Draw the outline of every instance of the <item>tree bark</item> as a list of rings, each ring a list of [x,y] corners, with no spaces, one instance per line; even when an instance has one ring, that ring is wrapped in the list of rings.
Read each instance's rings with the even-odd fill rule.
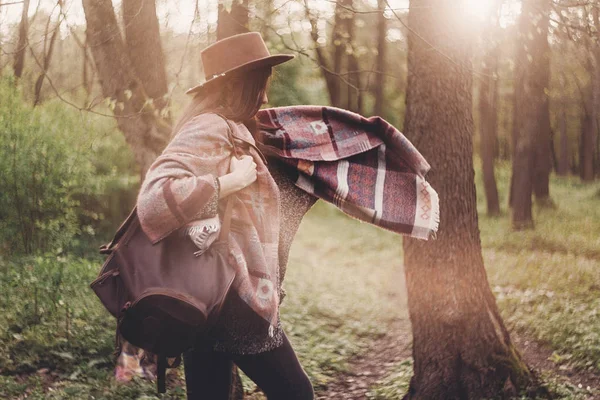
[[[42,71],[36,80],[34,94],[34,106],[37,106],[41,101],[41,91],[43,83],[50,66],[54,50],[56,39],[60,30],[60,26],[62,21],[60,14],[51,36],[49,43],[48,40],[49,31],[51,20],[51,16],[49,16],[47,21],[44,39],[44,47],[42,65]],[[58,0],[58,4],[62,9],[62,0]]]
[[[548,135],[549,127],[545,124],[548,118],[547,97],[545,90],[548,84],[548,72],[549,58],[547,41],[548,31],[549,4],[548,0],[523,0],[522,9],[519,19],[519,34],[517,49],[515,75],[515,83],[519,90],[515,100],[516,117],[511,186],[512,222],[515,229],[533,228],[532,205],[532,196],[535,180],[546,178],[540,174],[541,167],[536,170],[536,164],[543,164],[547,162],[544,155],[549,145]]]
[[[308,0],[304,0],[305,15],[311,25],[311,38],[313,41],[315,47],[315,51],[320,70],[322,71],[325,81],[331,106],[339,106],[339,78],[334,71],[336,63],[329,58],[326,51],[326,47],[321,45],[319,42],[319,35],[316,18],[312,16],[308,4]],[[337,17],[337,5],[336,7],[336,19]],[[334,26],[334,36],[336,35]],[[335,45],[335,40],[333,42]]]
[[[497,99],[497,85],[496,80],[499,45],[496,41],[496,35],[498,24],[498,12],[499,4],[495,3],[493,8],[493,12],[490,16],[489,21],[490,25],[488,29],[488,34],[484,43],[485,49],[482,72],[483,77],[481,83],[479,97],[480,139],[480,149],[484,187],[487,205],[487,213],[491,216],[496,216],[500,214],[499,198],[494,169],[496,151],[497,123],[496,101]]]
[[[559,152],[557,173],[562,176],[568,175],[569,171],[569,149],[568,142],[567,119],[566,112],[563,105],[563,108],[560,114],[559,129],[560,129],[559,148]]]
[[[562,98],[560,102],[560,108],[559,121],[558,121],[560,137],[559,138],[559,147],[557,167],[557,174],[563,176],[569,175],[569,150],[568,127],[567,109],[569,105],[568,100]],[[559,79],[561,87],[564,91],[566,78],[563,73]]]
[[[143,86],[136,77],[120,34],[111,0],[82,0],[87,23],[87,41],[92,52],[103,94],[112,104],[112,108],[119,127],[132,151],[143,177],[151,164],[167,144],[170,133],[170,125],[161,119],[145,92]]]
[[[363,113],[363,99],[361,87],[361,79],[360,68],[355,49],[355,14],[349,13],[345,20],[345,29],[347,36],[346,52],[348,74],[347,75],[347,109],[354,112],[361,114]],[[353,1],[351,0],[347,2],[350,8],[353,8]]]
[[[86,38],[83,44],[83,49],[82,47],[83,54],[82,77],[82,83],[86,93],[85,103],[89,102],[89,98],[91,95],[93,86],[95,71],[93,67],[93,61],[90,59],[88,47]]]
[[[536,4],[537,15],[542,17],[537,24],[534,24],[538,36],[535,45],[539,42],[540,62],[538,74],[539,84],[543,85],[542,90],[539,94],[541,103],[541,118],[538,122],[539,125],[535,153],[533,187],[533,191],[535,195],[536,202],[541,205],[548,205],[553,203],[550,198],[549,179],[552,168],[551,145],[552,147],[549,102],[549,98],[547,94],[550,84],[550,77],[551,73],[550,64],[551,56],[548,38],[550,3],[551,0],[538,0]]]
[[[377,71],[374,94],[375,100],[373,115],[383,116],[384,112],[385,90],[384,92],[385,85],[386,63],[386,52],[387,46],[386,42],[387,28],[387,21],[384,14],[387,4],[386,0],[378,0],[378,10],[379,8],[377,34],[378,40],[376,69]]]
[[[231,10],[227,11],[221,1],[219,1],[218,8],[217,40],[219,40],[237,34],[248,32],[249,21],[248,10],[248,0],[233,0],[231,7]]]
[[[24,0],[23,4],[21,20],[19,26],[19,34],[18,41],[13,64],[13,68],[14,74],[17,79],[21,77],[23,72],[25,60],[25,56],[28,38],[27,39],[29,24],[28,19],[28,15],[30,0]]]
[[[592,18],[595,29],[595,40],[592,45],[593,49],[592,53],[594,62],[592,81],[593,89],[593,107],[594,105],[592,116],[593,130],[591,140],[591,144],[594,150],[595,156],[595,165],[591,174],[591,180],[593,180],[598,169],[600,169],[600,143],[600,5],[595,3],[592,7]]]
[[[345,19],[350,18],[345,7],[349,7],[349,2],[352,0],[341,0],[336,3],[334,21],[334,25],[332,29],[333,63],[332,67],[334,75],[333,80],[332,92],[330,96],[331,100],[331,105],[335,107],[346,108],[348,107],[347,96],[345,101],[343,100],[342,87],[340,76],[342,69],[343,58],[347,45],[344,36]]]
[[[593,181],[594,177],[594,163],[593,159],[594,151],[594,144],[593,140],[594,130],[593,113],[589,108],[587,105],[582,119],[580,144],[579,153],[579,167],[581,180],[587,182]]]
[[[161,42],[159,24],[156,12],[156,5],[154,0],[122,0],[122,7],[127,52],[135,75],[142,84],[147,95],[152,98],[156,108],[161,111],[169,106],[167,97],[168,91],[168,85],[166,73],[164,55]],[[168,116],[167,111],[162,114]]]
[[[440,229],[435,241],[404,240],[404,258],[410,318],[413,330],[414,373],[406,399],[472,399],[495,398],[499,395],[513,395],[531,381],[531,374],[512,343],[501,317],[486,277],[480,244],[474,179],[472,137],[473,131],[471,53],[470,34],[453,4],[444,0],[411,0],[408,21],[410,32],[408,38],[408,76],[405,129],[407,137],[416,145],[433,167],[428,179],[439,194],[441,214]]]
[[[274,7],[273,0],[263,0],[255,4],[255,6],[260,9],[260,12],[262,16],[262,19],[260,23],[260,31],[262,36],[266,42],[269,42],[272,36],[272,21],[274,13]]]

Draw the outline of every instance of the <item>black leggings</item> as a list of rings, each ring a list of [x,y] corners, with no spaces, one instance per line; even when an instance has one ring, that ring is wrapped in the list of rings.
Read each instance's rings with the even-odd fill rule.
[[[251,379],[259,386],[269,400],[314,400],[314,393],[312,384],[301,366],[293,349],[285,334],[283,345],[271,351],[248,355],[240,355],[210,351],[190,351],[184,354],[183,358],[184,362],[187,396],[188,400],[228,400],[232,381],[232,367],[234,363]]]

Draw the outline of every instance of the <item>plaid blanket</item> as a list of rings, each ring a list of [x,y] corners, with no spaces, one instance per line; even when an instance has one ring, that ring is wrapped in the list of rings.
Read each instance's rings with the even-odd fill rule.
[[[404,135],[380,117],[366,118],[356,113],[333,107],[307,106],[291,106],[260,110],[258,114],[260,134],[257,140],[259,147],[265,154],[275,156],[294,168],[295,174],[293,178],[298,187],[336,206],[348,215],[358,219],[404,235],[426,240],[437,231],[439,220],[439,202],[437,194],[424,178],[431,166]]]

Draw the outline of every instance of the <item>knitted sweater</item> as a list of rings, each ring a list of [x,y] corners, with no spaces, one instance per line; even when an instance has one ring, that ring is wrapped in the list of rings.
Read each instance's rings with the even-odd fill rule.
[[[254,354],[269,351],[281,345],[283,339],[281,325],[279,318],[272,338],[267,333],[267,327],[263,319],[253,313],[251,309],[233,293],[225,302],[216,331],[216,338],[212,344],[214,350],[240,354]],[[280,279],[277,289],[283,302],[285,292],[282,286],[286,271],[291,246],[303,217],[318,199],[296,186],[292,177],[295,175],[294,170],[276,158],[268,157],[268,169],[280,189],[280,206],[279,261],[279,273]]]

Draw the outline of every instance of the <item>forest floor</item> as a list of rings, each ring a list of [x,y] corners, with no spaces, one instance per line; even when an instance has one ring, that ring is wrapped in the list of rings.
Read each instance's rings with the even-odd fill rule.
[[[327,400],[400,399],[408,388],[408,381],[412,372],[411,343],[411,332],[410,321],[406,318],[400,318],[391,321],[386,334],[374,341],[366,351],[350,360],[348,370],[338,374],[325,391],[318,393],[317,400]],[[526,364],[545,380],[546,384],[559,398],[589,400],[600,400],[600,373],[561,365],[553,361],[554,350],[524,335],[513,332],[511,338],[520,352]]]
[[[285,330],[313,384],[319,399],[349,399],[390,400],[401,399],[406,392],[412,371],[410,326],[405,295],[401,239],[395,234],[346,217],[332,206],[319,202],[304,219],[292,248],[285,283],[287,294],[281,312]],[[563,179],[553,178],[551,186],[555,207],[535,209],[536,230],[513,233],[507,215],[496,218],[485,217],[483,193],[478,195],[479,218],[486,271],[503,317],[512,337],[529,365],[541,371],[542,378],[557,399],[583,400],[600,398],[600,220],[600,184],[583,185],[575,178]],[[138,378],[125,386],[114,381],[112,357],[114,322],[88,288],[103,260],[96,256],[81,258],[48,255],[17,260],[0,260],[0,374],[0,399],[152,399],[157,397],[154,384]],[[181,367],[173,372],[166,399],[184,399],[183,372]],[[497,172],[501,198],[506,200],[510,169],[501,165]],[[248,399],[262,399],[254,385],[246,379],[244,383]]]

